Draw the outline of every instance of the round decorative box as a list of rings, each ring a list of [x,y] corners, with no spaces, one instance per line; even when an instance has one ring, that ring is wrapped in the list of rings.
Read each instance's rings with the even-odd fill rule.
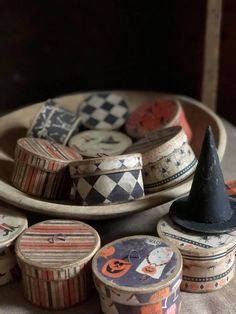
[[[76,114],[67,110],[62,107],[56,107],[56,102],[49,98],[42,106],[40,110],[35,117],[27,133],[27,136],[38,138],[48,139],[49,140],[53,140],[58,143],[65,145],[69,139],[76,130],[81,119],[77,117]]]
[[[86,98],[80,105],[78,110],[78,114],[82,121],[83,125],[90,129],[111,130],[120,128],[125,122],[127,118],[128,114],[128,106],[125,100],[120,96],[116,94],[106,93],[100,93],[98,94],[94,94]]]
[[[81,205],[96,205],[102,203],[106,204],[124,202],[136,199],[144,196],[143,182],[141,168],[142,170],[142,158],[141,154],[131,154],[125,155],[104,157],[89,159],[71,163],[70,166],[70,173],[74,182],[75,198]]]
[[[104,156],[117,155],[122,154],[131,144],[132,146],[132,141],[126,134],[116,131],[91,130],[90,130],[89,131],[85,131],[73,136],[70,140],[68,144],[71,148],[72,147],[76,148],[79,153],[83,156],[88,157],[99,157]]]
[[[106,245],[98,251],[93,260],[92,267],[95,285],[100,297],[102,312],[106,314],[124,314],[128,313],[137,314],[160,313],[166,314],[171,313],[179,314],[181,301],[179,291],[182,275],[182,258],[178,249],[173,245],[156,237],[143,235],[141,236],[133,236],[119,239]]]
[[[8,206],[2,206],[1,204],[0,209],[0,286],[8,283],[18,278],[20,274],[20,271],[18,267],[14,250],[14,244],[15,240],[26,227],[27,229],[27,221],[26,217],[22,214],[12,209]]]
[[[93,256],[100,247],[100,239],[98,233],[93,228],[86,224],[78,221],[70,220],[49,220],[38,223],[32,226],[23,232],[16,242],[16,253],[19,265],[22,271],[23,287],[26,298],[35,305],[51,309],[59,309],[68,307],[81,302],[85,300],[93,289],[91,271],[91,260]]]
[[[130,115],[126,123],[126,128],[127,134],[134,138],[141,138],[151,131],[164,128],[178,125],[182,126],[187,136],[189,143],[192,137],[192,132],[186,118],[180,102],[174,99],[167,98],[163,98],[159,98],[151,102],[144,104],[140,106],[132,113]]]
[[[72,181],[69,173],[68,164],[73,161],[82,159],[81,155],[75,150],[56,143],[52,143],[44,139],[26,138],[22,138],[17,141],[15,152],[15,159],[12,177],[12,182],[15,187],[24,192],[33,195],[49,199],[65,199],[69,198],[72,184]]]
[[[194,152],[189,144],[188,144],[186,135],[182,127],[176,126],[149,133],[146,137],[138,141],[125,151],[128,153],[141,153],[143,161],[143,168],[142,172],[143,174],[144,188],[147,193],[159,191],[160,190],[174,185],[190,176],[195,170],[197,163]]]
[[[226,285],[234,276],[235,268],[235,257],[234,252],[236,245],[236,237],[228,233],[211,235],[200,233],[195,233],[182,229],[171,221],[171,220],[167,214],[158,222],[157,229],[158,234],[161,238],[169,240],[178,247],[183,257],[183,280],[181,284],[181,289],[190,292],[207,292],[219,289]]]

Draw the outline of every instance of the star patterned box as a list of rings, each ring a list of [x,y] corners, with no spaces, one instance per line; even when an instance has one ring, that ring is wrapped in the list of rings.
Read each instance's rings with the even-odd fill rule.
[[[12,176],[12,184],[17,188],[25,193],[49,199],[68,199],[69,197],[72,185],[72,181],[70,177],[68,166],[70,162],[82,159],[81,155],[74,149],[42,139],[30,138],[22,138],[17,141],[15,152],[15,158]]]
[[[20,274],[20,271],[18,267],[14,249],[15,240],[23,231],[23,230],[27,228],[27,220],[25,216],[17,211],[13,209],[8,205],[0,206],[0,286],[9,283],[9,282],[19,278]]]
[[[136,314],[163,313],[162,314],[180,313],[181,300],[180,293],[180,285],[182,277],[182,258],[178,249],[173,245],[156,237],[140,235],[142,236],[133,236],[119,239],[108,244],[101,248],[94,257],[92,264],[92,268],[95,286],[99,294],[102,312],[106,314],[125,314],[129,313]]]
[[[143,168],[142,172],[143,174],[144,188],[146,193],[152,193],[177,184],[191,175],[195,170],[197,165],[197,161],[194,153],[191,147],[188,143],[186,135],[182,127],[176,126],[148,133],[144,138],[139,140],[127,149],[125,153],[141,153],[143,161]]]
[[[30,137],[41,138],[46,139],[52,141],[52,140],[60,144],[66,145],[68,141],[73,134],[76,130],[80,122],[80,118],[76,116],[76,114],[65,109],[66,108],[56,106],[56,102],[52,99],[48,99],[42,106],[32,122],[30,127],[26,135]]]
[[[168,215],[166,215],[158,222],[157,231],[158,235],[162,238],[170,241],[178,247],[183,257],[183,280],[181,284],[181,290],[189,292],[207,292],[219,289],[228,284],[233,277],[235,272],[235,256],[234,252],[236,247],[236,236],[230,233],[214,234],[214,235],[199,233],[188,231],[178,226],[172,222]]]
[[[24,231],[17,241],[16,246],[16,253],[19,265],[22,271],[22,278],[24,293],[27,299],[35,305],[45,308],[52,309],[61,309],[69,307],[84,301],[93,291],[93,287],[91,271],[91,259],[100,247],[100,238],[95,229],[84,223],[73,220],[47,220],[34,225]]]
[[[86,159],[81,161],[70,163],[70,173],[73,180],[75,198],[79,205],[93,205],[102,204],[119,203],[137,199],[144,196],[143,182],[141,168],[142,170],[142,158],[141,154],[131,154],[127,155],[123,155]]]

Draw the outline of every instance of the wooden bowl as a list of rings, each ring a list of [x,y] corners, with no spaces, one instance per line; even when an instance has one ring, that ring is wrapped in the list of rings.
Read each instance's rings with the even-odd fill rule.
[[[38,103],[23,108],[1,117],[0,120],[0,199],[16,206],[30,211],[57,216],[84,219],[106,219],[140,211],[159,205],[172,200],[188,192],[191,186],[192,177],[168,189],[147,195],[141,199],[120,204],[92,206],[79,206],[71,202],[56,202],[39,199],[23,193],[12,186],[11,181],[11,175],[13,167],[14,151],[17,139],[26,135],[27,130],[30,126],[32,120],[40,108],[43,103]],[[226,131],[219,117],[209,109],[201,103],[188,97],[182,96],[172,95],[181,101],[183,107],[193,132],[193,137],[191,145],[198,158],[200,151],[206,127],[211,124],[214,134],[220,160],[223,157],[226,145]],[[130,105],[130,111],[134,110],[136,107],[161,95],[160,93],[155,92],[115,91],[125,98]],[[59,105],[64,107],[72,111],[75,111],[84,98],[91,94],[91,92],[70,95],[59,97],[55,99]]]

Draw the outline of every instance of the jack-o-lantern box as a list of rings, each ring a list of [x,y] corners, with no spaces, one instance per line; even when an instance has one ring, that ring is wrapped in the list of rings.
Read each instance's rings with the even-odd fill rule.
[[[73,220],[58,220],[54,219],[38,223],[25,230],[16,242],[16,253],[18,262],[22,272],[22,278],[24,293],[27,299],[35,305],[45,308],[52,309],[61,309],[69,307],[84,301],[93,291],[93,286],[91,270],[91,259],[100,247],[100,238],[95,229],[88,225],[79,221]]]
[[[168,214],[158,221],[157,232],[160,237],[166,240],[169,240],[178,247],[183,257],[183,279],[181,285],[181,290],[189,292],[197,293],[207,292],[219,289],[228,284],[233,277],[235,272],[235,259],[236,237],[233,232],[229,233],[209,234],[194,232],[184,229],[172,222]]]
[[[122,238],[112,242],[101,248],[93,258],[92,268],[95,286],[99,294],[102,312],[106,314],[125,314],[129,313],[136,314],[150,314],[154,313],[165,314],[178,314],[180,310],[181,300],[179,291],[182,277],[182,258],[178,249],[169,242],[153,236],[139,235]]]
[[[20,271],[18,267],[16,258],[14,250],[14,243],[16,239],[23,231],[27,226],[27,219],[23,214],[18,212],[13,209],[8,205],[4,205],[4,208],[1,204],[0,209],[0,286],[9,283],[9,282],[19,278],[20,274]]]

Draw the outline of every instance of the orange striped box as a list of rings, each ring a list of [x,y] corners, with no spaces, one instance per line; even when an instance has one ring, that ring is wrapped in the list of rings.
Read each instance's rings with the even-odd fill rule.
[[[16,279],[20,276],[20,272],[18,267],[14,250],[14,244],[15,240],[23,231],[27,226],[27,219],[23,214],[16,211],[12,209],[8,204],[4,206],[0,206],[0,286],[8,283]]]
[[[81,155],[74,149],[42,139],[28,138],[22,138],[17,141],[15,152],[15,160],[12,177],[12,184],[17,188],[25,193],[49,199],[65,199],[69,198],[72,185],[72,181],[70,177],[68,166],[72,161],[78,161],[82,159]]]
[[[41,307],[51,309],[60,309],[72,306],[85,300],[93,290],[91,271],[91,259],[100,247],[100,238],[95,229],[84,223],[72,220],[48,220],[34,225],[27,229],[22,234],[17,241],[16,246],[16,253],[19,265],[22,271],[24,293],[27,299],[34,304]]]

